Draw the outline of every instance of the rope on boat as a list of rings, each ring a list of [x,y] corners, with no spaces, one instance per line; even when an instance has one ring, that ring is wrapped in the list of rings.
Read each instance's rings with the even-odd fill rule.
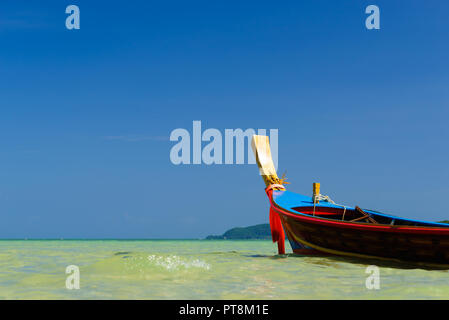
[[[329,197],[330,196],[324,195],[319,194],[315,196],[314,202],[320,201],[324,201],[329,202],[335,205],[336,203]]]
[[[346,210],[346,206],[344,205],[338,204],[333,201],[329,196],[320,194],[316,194],[318,195],[315,195],[313,201],[314,205],[313,212],[313,216],[315,216],[316,203],[320,201],[323,201],[331,203],[334,205],[343,207],[344,209],[343,216],[342,214],[342,219],[343,221],[345,216]]]

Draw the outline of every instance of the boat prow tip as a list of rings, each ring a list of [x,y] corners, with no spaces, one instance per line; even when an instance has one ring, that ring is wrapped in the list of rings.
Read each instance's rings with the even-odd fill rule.
[[[257,166],[258,164],[260,174],[262,177],[267,187],[271,185],[278,184],[282,184],[281,180],[278,176],[276,170],[272,157],[269,140],[268,136],[258,135],[253,135],[251,144],[256,160]]]

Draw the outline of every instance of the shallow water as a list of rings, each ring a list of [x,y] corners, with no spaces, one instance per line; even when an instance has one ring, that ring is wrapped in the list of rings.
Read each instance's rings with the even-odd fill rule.
[[[283,256],[276,255],[276,246],[269,241],[146,240],[1,240],[0,245],[0,298],[5,299],[449,299],[449,275],[447,270],[407,269],[395,266],[380,266],[380,290],[367,290],[365,283],[368,276],[365,269],[373,262],[343,260],[334,258],[297,256],[291,253]],[[77,265],[80,271],[80,290],[67,290],[66,285],[66,269],[67,265]]]

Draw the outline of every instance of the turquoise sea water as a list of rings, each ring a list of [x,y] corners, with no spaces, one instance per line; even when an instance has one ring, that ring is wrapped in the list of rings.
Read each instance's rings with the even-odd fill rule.
[[[395,266],[380,266],[380,290],[367,290],[365,283],[368,276],[365,269],[373,262],[350,261],[335,258],[309,257],[288,254],[278,257],[275,245],[269,241],[142,240],[1,240],[0,245],[0,298],[5,299],[449,299],[449,273],[445,270],[406,269]],[[77,265],[80,271],[80,289],[67,290],[65,269],[69,265]]]

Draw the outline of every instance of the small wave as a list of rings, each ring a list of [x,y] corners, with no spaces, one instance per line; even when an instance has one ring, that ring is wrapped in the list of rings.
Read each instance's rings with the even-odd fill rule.
[[[178,256],[174,255],[164,257],[164,256],[149,255],[148,260],[156,266],[160,266],[166,269],[166,270],[173,271],[181,269],[198,268],[206,270],[210,270],[211,266],[204,261],[198,259],[188,260],[182,258]]]

